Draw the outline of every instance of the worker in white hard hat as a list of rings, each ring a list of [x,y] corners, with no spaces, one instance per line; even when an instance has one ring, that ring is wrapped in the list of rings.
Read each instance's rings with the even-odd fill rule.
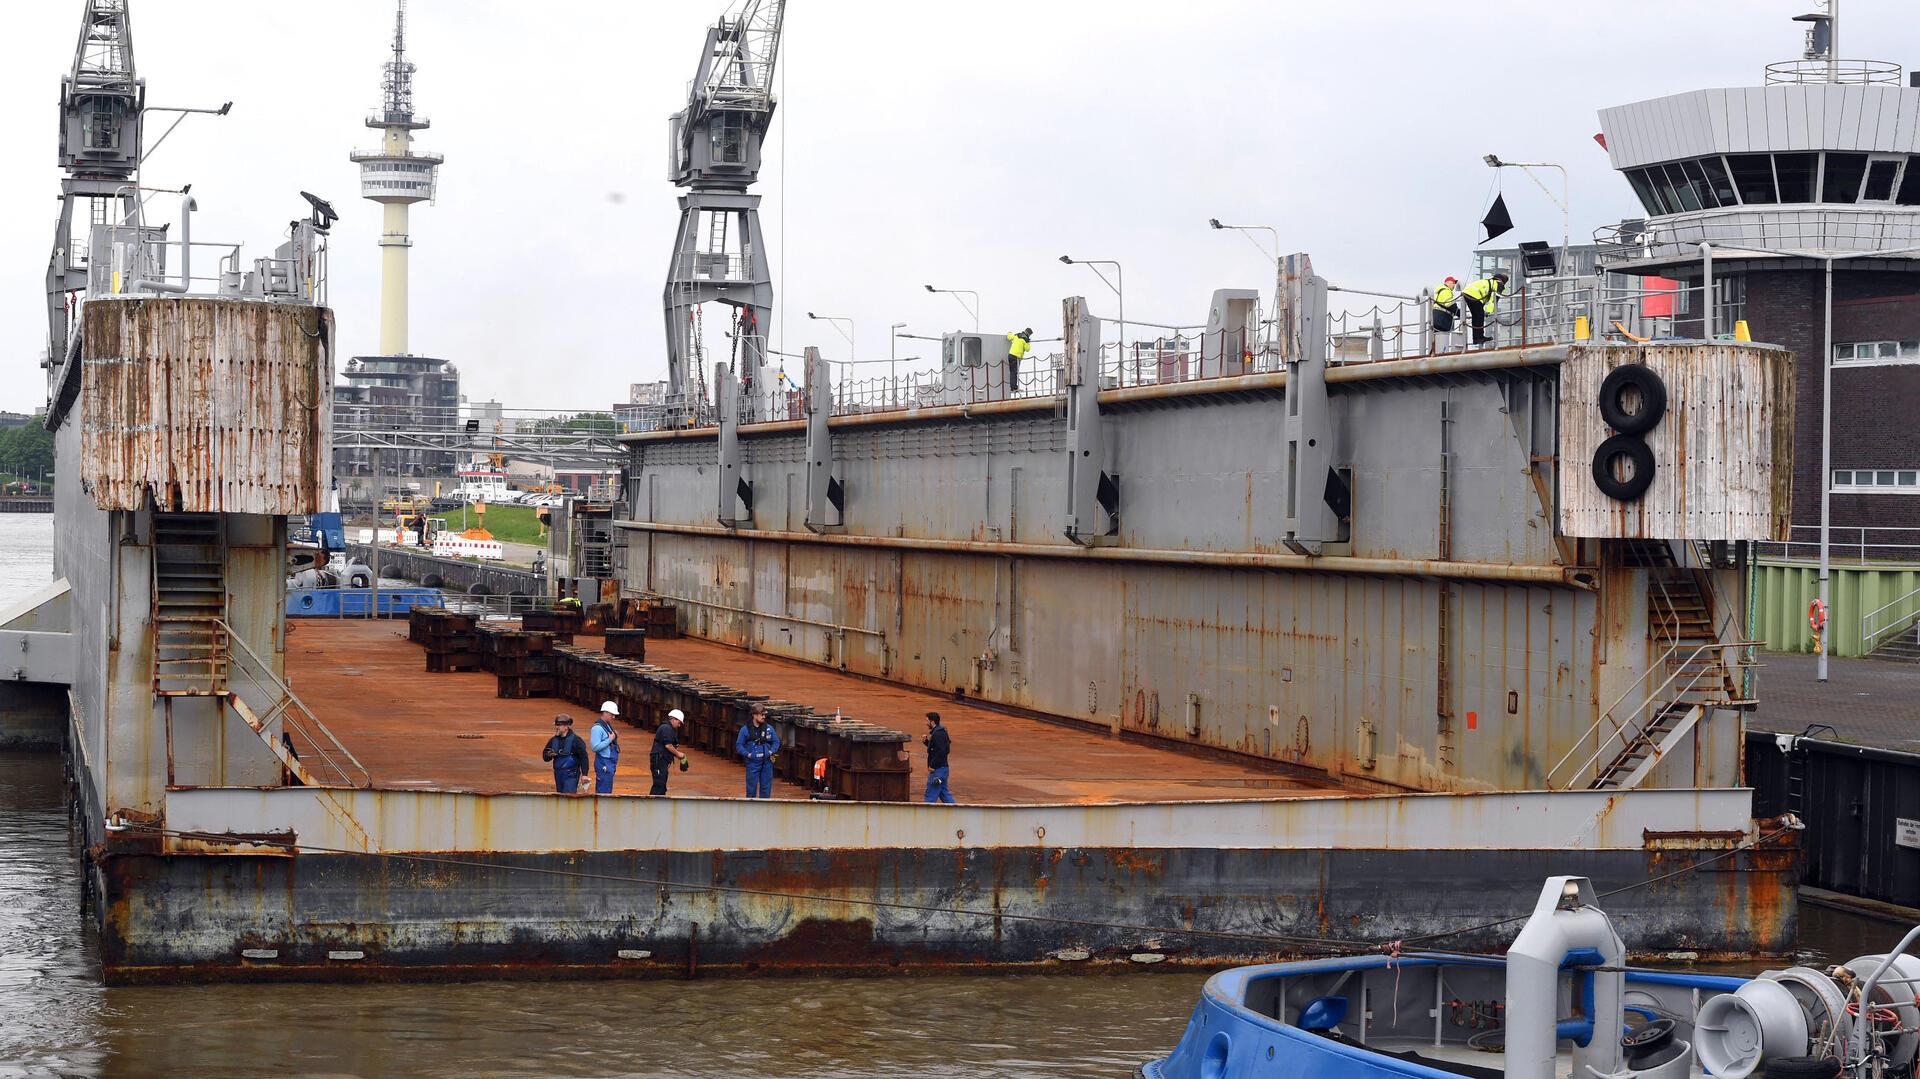
[[[620,753],[618,734],[614,726],[614,721],[620,714],[617,702],[609,700],[603,702],[590,734],[596,794],[611,794]]]
[[[656,729],[649,760],[652,777],[651,796],[665,796],[668,792],[670,767],[674,758],[678,757],[680,770],[685,772],[690,766],[688,755],[678,747],[686,717],[680,709],[672,709]]]

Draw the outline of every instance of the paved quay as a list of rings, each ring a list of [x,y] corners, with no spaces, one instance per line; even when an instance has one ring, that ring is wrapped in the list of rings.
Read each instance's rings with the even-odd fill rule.
[[[1832,726],[1840,741],[1910,752],[1920,752],[1920,666],[1867,659],[1829,658],[1829,679],[1825,684],[1816,681],[1816,657],[1806,653],[1763,653],[1758,684],[1759,705],[1749,716],[1750,729],[1797,734],[1813,723]]]
[[[963,803],[1018,804],[1223,800],[1325,793],[1330,789],[1247,761],[1115,740],[1106,734],[1004,713],[935,694],[881,683],[699,640],[649,640],[646,661],[738,689],[846,714],[908,733],[915,798],[925,785],[924,712],[939,711],[953,738],[953,791]],[[367,768],[379,788],[452,789],[486,792],[552,791],[552,769],[539,758],[556,713],[570,713],[584,738],[594,714],[563,699],[498,699],[493,675],[482,672],[425,673],[423,648],[408,640],[405,621],[290,619],[286,668],[293,689]],[[736,762],[692,750],[692,769],[672,774],[671,793],[723,797],[744,795],[744,768]],[[651,730],[625,725],[617,794],[645,794]],[[799,786],[775,781],[775,798],[805,798]],[[582,635],[575,644],[598,649],[601,638]]]

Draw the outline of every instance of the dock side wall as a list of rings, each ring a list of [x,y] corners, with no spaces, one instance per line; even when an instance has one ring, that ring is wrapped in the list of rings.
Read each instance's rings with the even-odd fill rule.
[[[1644,576],[1601,571],[1594,589],[1558,583],[1563,549],[1529,458],[1552,444],[1551,398],[1515,392],[1521,375],[1475,373],[1444,387],[1418,380],[1336,387],[1336,465],[1353,470],[1352,540],[1327,546],[1330,556],[1443,560],[1493,573],[1538,571],[1546,580],[1466,580],[1406,572],[1374,574],[1084,558],[1065,537],[1065,418],[1045,411],[835,427],[833,461],[847,489],[844,534],[808,535],[802,434],[742,432],[743,473],[753,485],[753,527],[715,528],[717,443],[697,435],[633,443],[623,587],[679,603],[687,631],[719,642],[1110,727],[1266,758],[1348,779],[1413,790],[1540,788],[1560,758],[1592,742],[1595,720],[1648,669]],[[1283,555],[1282,394],[1266,392],[1109,407],[1103,416],[1121,495],[1121,536],[1098,554]],[[1708,787],[1738,782],[1738,721],[1714,721],[1660,767],[1659,781]]]

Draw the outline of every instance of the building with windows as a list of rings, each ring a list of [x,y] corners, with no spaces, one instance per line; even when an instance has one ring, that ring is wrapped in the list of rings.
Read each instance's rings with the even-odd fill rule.
[[[1776,648],[1808,647],[1804,608],[1815,592],[1824,494],[1832,559],[1843,566],[1832,583],[1830,647],[1838,654],[1871,651],[1913,631],[1920,598],[1880,564],[1920,560],[1920,375],[1920,74],[1909,84],[1894,63],[1837,59],[1831,54],[1831,15],[1808,15],[1805,57],[1768,66],[1762,86],[1687,91],[1601,111],[1602,141],[1647,214],[1596,234],[1604,268],[1611,275],[1657,276],[1679,282],[1672,331],[1683,336],[1723,336],[1744,321],[1754,340],[1784,345],[1796,353],[1792,537],[1762,569],[1760,628]]]
[[[1920,430],[1910,420],[1920,409],[1920,86],[1903,84],[1899,67],[1883,62],[1833,60],[1811,47],[1805,59],[1769,65],[1764,86],[1691,91],[1603,110],[1600,119],[1610,159],[1631,185],[1648,215],[1600,232],[1598,245],[1610,273],[1675,278],[1683,287],[1675,328],[1682,334],[1730,333],[1744,319],[1754,339],[1786,345],[1798,356],[1793,521],[1796,541],[1813,542],[1820,523],[1826,359],[1831,367],[1831,522],[1852,534],[1868,529],[1889,556],[1920,544],[1920,472]],[[1712,319],[1698,301],[1711,276]]]

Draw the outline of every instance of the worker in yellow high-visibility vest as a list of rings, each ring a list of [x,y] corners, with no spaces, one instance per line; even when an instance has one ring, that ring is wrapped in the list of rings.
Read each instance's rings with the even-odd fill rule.
[[[1450,275],[1433,291],[1431,317],[1433,330],[1440,333],[1447,333],[1453,330],[1459,314],[1458,300],[1459,296],[1458,279]]]
[[[1488,277],[1475,280],[1461,291],[1461,297],[1467,306],[1472,325],[1472,344],[1479,345],[1486,344],[1485,319],[1487,315],[1495,312],[1498,298],[1506,292],[1509,276],[1504,272],[1496,272]]]
[[[1020,361],[1030,351],[1032,328],[1028,327],[1020,331],[1008,333],[1008,393],[1017,391]]]

